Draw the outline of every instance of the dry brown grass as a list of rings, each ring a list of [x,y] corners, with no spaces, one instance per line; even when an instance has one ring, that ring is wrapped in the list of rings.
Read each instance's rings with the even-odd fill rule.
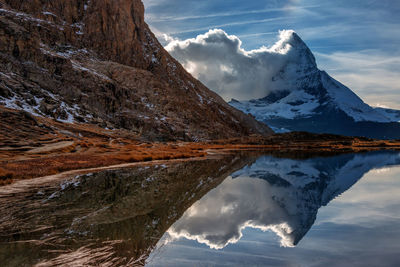
[[[380,141],[363,138],[358,138],[329,135],[321,135],[306,133],[293,133],[276,135],[269,137],[254,136],[200,143],[158,143],[140,142],[137,137],[126,131],[108,131],[93,125],[73,124],[64,124],[44,118],[38,118],[34,120],[48,127],[32,127],[37,123],[27,119],[16,111],[12,111],[3,108],[7,114],[7,121],[0,121],[0,148],[4,148],[0,152],[0,185],[8,184],[19,179],[26,179],[44,176],[72,170],[100,167],[127,163],[190,158],[206,156],[208,150],[213,150],[219,153],[229,153],[230,151],[255,150],[282,155],[297,155],[301,156],[311,153],[340,153],[357,152],[386,149],[400,149],[400,141]],[[73,144],[58,149],[46,150],[39,150],[41,148],[52,146],[56,148],[58,143],[71,140]],[[67,136],[65,132],[72,133]]]
[[[162,144],[158,143],[152,144],[141,144],[127,140],[120,140],[120,142],[110,142],[107,140],[96,138],[89,139],[74,143],[75,144],[58,150],[49,152],[34,154],[29,158],[21,160],[14,160],[0,161],[0,185],[8,184],[17,179],[25,179],[55,174],[66,171],[107,166],[125,163],[144,162],[156,160],[163,160],[180,159],[198,157],[203,157],[207,155],[207,150],[224,151],[259,150],[283,154],[287,153],[296,154],[329,152],[330,153],[358,152],[393,148],[400,149],[400,142],[388,141],[361,140],[357,139],[336,140],[336,138],[316,140],[309,140],[304,138],[288,140],[279,136],[276,138],[255,140],[255,138],[249,139],[247,143],[238,143],[237,140],[222,140],[210,143],[170,143]],[[77,147],[87,149],[82,152],[76,152]],[[247,141],[242,139],[241,142]],[[21,152],[15,154],[21,154]]]
[[[0,180],[6,182],[7,178],[20,179],[26,179],[45,176],[67,171],[73,170],[100,167],[120,164],[124,163],[145,162],[156,160],[162,160],[179,159],[197,157],[202,157],[207,156],[205,152],[198,149],[192,150],[186,147],[182,147],[172,148],[167,145],[160,145],[144,147],[133,146],[131,145],[117,151],[110,152],[102,143],[95,146],[99,149],[94,152],[86,153],[71,153],[70,149],[63,150],[61,155],[57,155],[49,156],[49,152],[38,155],[40,157],[24,160],[20,160],[4,162],[0,162]]]

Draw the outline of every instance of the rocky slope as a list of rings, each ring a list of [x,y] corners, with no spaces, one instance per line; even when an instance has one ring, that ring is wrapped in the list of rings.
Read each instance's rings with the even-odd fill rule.
[[[328,133],[384,139],[400,139],[400,111],[386,109],[374,108],[365,103],[350,89],[334,79],[324,71],[319,70],[314,56],[307,46],[295,32],[286,31],[283,38],[274,46],[276,51],[289,58],[286,64],[274,74],[271,83],[276,89],[264,98],[240,102],[233,99],[229,104],[247,113],[252,113],[258,120],[266,123],[278,131],[306,131],[320,133]]]
[[[195,141],[199,140],[225,138],[253,134],[267,135],[273,132],[268,127],[228,105],[217,95],[209,90],[184,70],[181,65],[168,54],[159,43],[144,21],[144,8],[141,0],[99,0],[95,1],[83,0],[0,0],[0,104],[9,108],[24,110],[34,115],[50,117],[66,123],[94,123],[106,128],[122,128],[130,130],[145,139],[169,140],[174,139]]]

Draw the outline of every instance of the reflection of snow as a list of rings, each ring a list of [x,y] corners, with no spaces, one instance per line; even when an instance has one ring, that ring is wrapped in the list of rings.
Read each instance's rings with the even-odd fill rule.
[[[183,238],[197,241],[215,249],[221,249],[229,244],[238,242],[242,236],[242,231],[248,227],[259,229],[263,231],[272,231],[278,235],[282,246],[289,247],[297,244],[313,225],[319,208],[347,190],[367,172],[372,169],[392,165],[400,164],[399,152],[373,152],[368,154],[350,155],[343,155],[330,158],[317,158],[304,160],[279,159],[268,156],[262,157],[253,164],[235,173],[230,177],[187,210],[183,216],[168,231],[168,235],[173,240]]]
[[[296,224],[291,215],[277,202],[270,200],[276,194],[273,187],[263,180],[259,179],[245,178],[236,179],[228,178],[219,187],[212,191],[204,198],[188,209],[184,215],[168,232],[171,237],[175,239],[183,237],[203,243],[212,248],[220,249],[231,243],[235,243],[239,241],[242,236],[242,230],[248,227],[256,228],[264,231],[271,230],[278,234],[281,238],[281,245],[286,246],[293,246],[295,241],[292,236],[294,230],[291,225]],[[290,194],[290,190],[282,187],[282,195],[286,195],[290,198],[296,197]],[[294,198],[290,203],[295,203]]]

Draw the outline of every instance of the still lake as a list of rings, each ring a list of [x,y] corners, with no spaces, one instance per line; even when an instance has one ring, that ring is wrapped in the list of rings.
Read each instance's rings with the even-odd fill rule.
[[[290,157],[242,153],[194,161],[170,162],[83,175],[64,180],[33,180],[20,182],[0,188],[0,266],[134,266],[138,265],[157,266],[400,266],[400,152],[383,151],[358,154],[345,154],[327,157],[298,155]]]

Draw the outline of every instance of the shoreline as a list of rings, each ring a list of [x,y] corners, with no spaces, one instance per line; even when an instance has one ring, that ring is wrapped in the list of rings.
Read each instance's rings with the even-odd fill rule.
[[[360,153],[374,151],[393,150],[400,151],[400,142],[378,140],[346,143],[337,140],[323,141],[293,141],[289,144],[273,144],[273,137],[270,144],[255,145],[251,144],[233,144],[232,140],[224,140],[232,144],[190,143],[172,143],[147,145],[143,150],[143,144],[127,147],[128,151],[122,149],[115,152],[105,152],[95,151],[83,154],[57,151],[53,153],[37,154],[31,152],[25,153],[33,158],[18,160],[18,155],[14,160],[0,161],[0,188],[12,184],[27,180],[63,177],[107,170],[159,164],[165,164],[183,161],[200,160],[212,157],[219,157],[225,154],[245,152],[247,153],[268,154],[279,157],[298,158],[306,158],[320,156],[329,156],[350,153]],[[225,142],[221,140],[217,142]]]
[[[173,140],[155,140],[145,135],[139,135],[131,131],[121,129],[109,130],[90,124],[64,123],[41,117],[35,117],[23,112],[0,107],[0,113],[4,113],[9,120],[0,122],[0,187],[17,181],[48,176],[73,171],[136,163],[142,164],[162,160],[166,161],[199,158],[205,158],[216,154],[220,154],[244,151],[256,151],[278,156],[301,158],[348,153],[355,153],[382,150],[400,150],[400,140],[376,140],[360,137],[351,137],[328,134],[318,134],[303,132],[295,132],[265,136],[253,135],[220,140],[194,142]]]

